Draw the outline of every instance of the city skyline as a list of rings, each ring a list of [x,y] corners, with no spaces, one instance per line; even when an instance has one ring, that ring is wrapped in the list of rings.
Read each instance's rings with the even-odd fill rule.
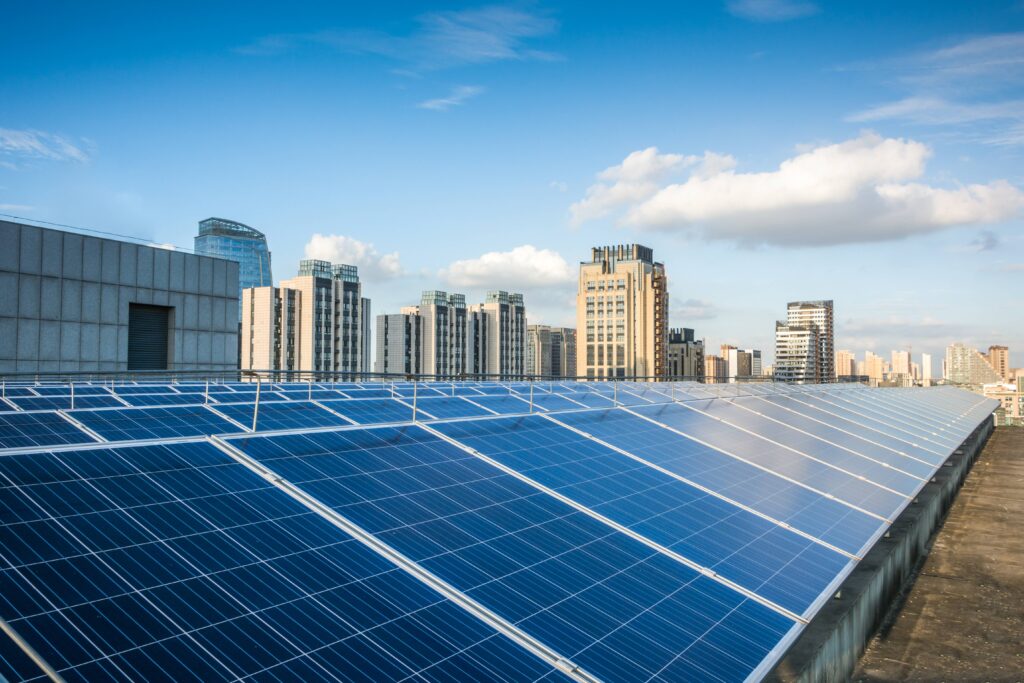
[[[1024,16],[1017,2],[990,2],[963,8],[911,2],[891,9],[880,27],[868,9],[777,1],[636,9],[560,4],[327,9],[299,18],[261,7],[243,18],[213,10],[203,24],[161,15],[166,32],[143,41],[153,10],[127,8],[42,19],[41,8],[19,6],[8,18],[12,31],[0,50],[8,73],[0,91],[7,105],[0,121],[0,213],[137,235],[155,242],[189,246],[198,219],[226,215],[266,233],[283,281],[302,257],[357,264],[378,312],[397,312],[412,293],[427,289],[458,290],[476,301],[489,289],[523,291],[532,324],[573,325],[576,267],[593,244],[639,242],[652,247],[666,265],[671,295],[669,326],[694,328],[712,349],[723,343],[771,352],[778,307],[786,301],[821,298],[836,300],[836,347],[887,353],[908,346],[939,359],[950,342],[1023,348],[1024,324],[999,292],[1018,292],[1024,272],[1022,257],[1019,89]],[[820,173],[838,167],[814,198],[799,182],[800,170]],[[438,35],[473,37],[446,51],[437,44]],[[741,193],[743,213],[721,203],[722,192]],[[858,40],[868,25],[874,40]]]

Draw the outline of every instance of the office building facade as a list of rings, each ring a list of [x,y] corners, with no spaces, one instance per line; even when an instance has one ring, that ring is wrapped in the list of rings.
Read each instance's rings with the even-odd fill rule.
[[[667,373],[670,378],[702,381],[705,373],[704,344],[702,340],[695,339],[694,330],[689,328],[673,328],[669,330],[667,352]]]
[[[527,322],[524,300],[522,294],[503,291],[491,291],[486,294],[485,302],[472,307],[471,312],[475,315],[473,326],[476,335],[472,339],[473,358],[472,363],[476,374],[487,375],[504,378],[522,377],[525,373],[526,335]]]
[[[835,356],[835,375],[836,379],[851,377],[858,375],[854,352],[847,350],[837,350]]]
[[[421,343],[423,318],[417,314],[402,313],[378,315],[376,319],[376,349],[373,372],[393,374],[412,374],[417,375],[423,373]]]
[[[787,318],[784,323],[780,321],[776,323],[776,352],[775,377],[781,381],[800,382],[831,382],[835,376],[834,343],[834,323],[833,302],[829,300],[790,302],[787,307]]]
[[[727,365],[726,360],[716,355],[705,356],[704,375],[705,375],[704,382],[712,384],[727,382]]]
[[[524,359],[525,371],[528,376],[551,378],[565,378],[574,377],[576,371],[575,352],[576,348],[575,329],[535,324],[527,326],[527,335]]]
[[[272,286],[271,256],[265,236],[262,232],[241,223],[225,219],[212,217],[199,222],[199,233],[194,239],[194,249],[196,254],[231,260],[239,263],[238,301],[242,300],[242,290],[257,287]],[[241,322],[241,308],[238,315]]]
[[[280,287],[249,288],[243,291],[242,310],[242,368],[254,370],[284,370],[323,373],[326,378],[341,373],[354,375],[369,372],[369,338],[370,300],[363,297],[357,267],[317,260],[304,260],[300,262],[298,277],[280,282]]]
[[[638,244],[593,247],[590,261],[580,263],[577,300],[577,375],[593,378],[612,377],[664,377],[668,370],[668,298],[667,279],[664,264],[653,261],[653,250]]]
[[[0,372],[123,372],[131,370],[228,371],[237,368],[238,264],[232,261],[0,220],[0,357]]]

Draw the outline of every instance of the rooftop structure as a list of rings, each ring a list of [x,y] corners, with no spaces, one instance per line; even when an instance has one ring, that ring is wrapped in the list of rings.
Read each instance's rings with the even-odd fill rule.
[[[271,256],[265,236],[262,232],[239,222],[221,218],[209,218],[199,222],[199,233],[194,239],[194,250],[198,254],[231,260],[239,263],[238,301],[242,298],[242,290],[254,287],[272,286],[273,282],[271,267]],[[239,323],[241,320],[241,312],[239,308]]]

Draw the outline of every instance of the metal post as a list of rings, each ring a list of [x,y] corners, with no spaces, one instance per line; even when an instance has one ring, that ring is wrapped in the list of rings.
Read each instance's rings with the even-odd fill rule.
[[[417,413],[417,383],[415,379],[413,382],[413,388],[414,390],[412,408],[413,408],[412,417],[412,421],[416,423]]]
[[[617,379],[614,379],[613,382],[614,405],[618,406],[619,404],[617,397],[618,391],[618,383]]]
[[[261,388],[261,377],[257,373],[257,388],[253,419],[252,430],[255,434],[257,427],[258,410],[260,400]]]
[[[530,384],[530,413],[532,414],[534,411],[534,385],[532,381]]]
[[[207,377],[205,385],[205,390],[204,403],[207,404],[209,403],[209,380]]]
[[[70,407],[73,411],[74,407],[75,399],[74,389],[74,385],[73,380],[70,384]]]
[[[308,387],[308,400],[311,401],[312,399],[311,395],[312,391],[312,377],[310,377]]]

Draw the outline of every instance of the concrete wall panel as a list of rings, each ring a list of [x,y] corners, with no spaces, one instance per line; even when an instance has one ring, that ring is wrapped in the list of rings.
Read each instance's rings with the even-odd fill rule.
[[[58,280],[61,284],[60,293],[60,320],[78,321],[82,319],[82,280]],[[43,288],[43,296],[46,297],[46,286],[44,281]]]
[[[100,320],[101,285],[94,282],[81,282],[81,320],[85,322],[99,322]]]
[[[83,274],[83,244],[84,240],[83,236],[67,232],[64,236],[62,252],[62,277],[76,279],[81,279]]]
[[[61,324],[57,321],[52,321],[44,320],[39,323],[38,356],[39,361],[48,360],[59,360],[60,356],[61,340]]]
[[[119,289],[116,285],[104,284],[101,287],[101,295],[100,322],[110,324],[117,324],[119,320],[118,315],[118,297]]]
[[[61,313],[61,279],[52,277],[41,277],[40,282],[40,318],[48,320],[59,320]]]
[[[19,268],[22,273],[35,274],[39,274],[41,270],[41,260],[42,240],[41,231],[26,226],[21,229],[19,264]]]
[[[81,356],[81,326],[79,323],[65,322],[60,324],[60,360],[65,361],[73,361],[80,360]]]
[[[82,279],[90,281],[99,282],[102,280],[103,244],[101,240],[91,237],[83,237],[83,243],[82,266]]]
[[[0,270],[15,272],[19,271],[20,243],[20,229],[18,225],[5,221],[0,221],[0,245],[4,245],[0,252]]]
[[[101,280],[105,283],[118,284],[120,280],[119,276],[120,258],[120,243],[110,240],[102,240],[102,253]]]
[[[36,319],[20,319],[18,326],[17,356],[19,360],[30,360],[39,358],[39,321]]]
[[[23,274],[19,279],[18,296],[18,314],[20,318],[38,319],[40,316],[40,277],[33,275],[27,275]]]
[[[120,249],[119,284],[127,286],[135,286],[136,284],[138,247],[134,244],[122,243]]]
[[[199,262],[199,293],[205,295],[211,296],[215,294],[214,287],[214,278],[213,274],[214,266],[214,260],[210,258],[201,258]]]
[[[100,341],[98,324],[84,323],[80,325],[81,347],[81,359],[93,359],[94,361],[99,358],[99,345]],[[84,367],[81,369],[95,369],[95,367],[89,368]]]
[[[118,358],[117,353],[118,327],[115,325],[100,325],[100,339],[99,358],[100,362],[108,362],[115,363]]]
[[[137,250],[136,265],[136,286],[149,288],[153,286],[153,264],[155,251],[166,251],[162,249],[141,248]]]
[[[58,231],[46,230],[42,232],[41,269],[41,274],[53,277],[61,277],[62,273],[63,247],[63,237],[64,233]]]
[[[170,259],[171,251],[163,249],[155,249],[154,253],[152,287],[157,290],[167,290],[169,286]]]
[[[19,289],[19,275],[14,272],[8,272],[0,271],[0,316],[6,316],[15,317],[18,315]],[[4,227],[0,224],[0,228]],[[0,248],[0,252],[4,251]]]
[[[4,317],[0,319],[0,359],[11,360],[17,358],[17,335],[18,319],[11,317]]]

